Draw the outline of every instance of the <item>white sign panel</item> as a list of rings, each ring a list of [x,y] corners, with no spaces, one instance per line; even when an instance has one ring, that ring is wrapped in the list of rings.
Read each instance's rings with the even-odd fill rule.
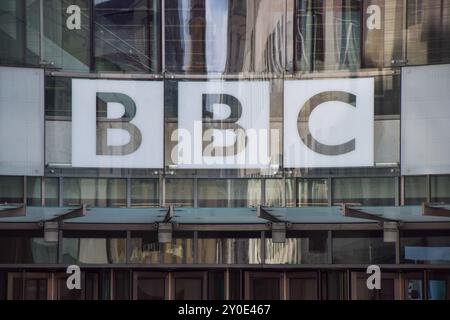
[[[163,168],[163,126],[164,122],[163,105],[163,81],[130,81],[75,79],[72,82],[72,167],[142,168]]]
[[[291,80],[285,81],[284,90],[284,166],[292,168],[340,167],[354,167],[373,166],[374,162],[374,78],[359,78],[357,79],[309,80]]]
[[[44,175],[44,74],[42,69],[29,68],[0,67],[0,175],[16,175],[39,176]]]
[[[172,161],[180,168],[259,168],[268,167],[270,163],[269,150],[269,134],[270,100],[269,83],[265,81],[210,81],[206,82],[179,82],[178,93],[178,130],[172,138],[177,141],[177,146],[171,153]]]
[[[402,106],[401,129],[401,167],[402,175],[445,174],[450,174],[450,65],[408,67],[402,69]]]

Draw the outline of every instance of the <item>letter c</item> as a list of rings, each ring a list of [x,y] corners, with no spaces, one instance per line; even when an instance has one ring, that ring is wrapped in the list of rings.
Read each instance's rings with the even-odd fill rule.
[[[342,144],[334,145],[330,145],[322,144],[313,137],[309,129],[309,122],[310,116],[314,109],[321,104],[326,102],[335,101],[346,103],[356,108],[356,96],[350,93],[341,91],[327,91],[315,95],[305,102],[298,116],[298,131],[301,139],[308,148],[317,153],[324,155],[332,156],[345,154],[355,150],[355,139],[350,140]]]

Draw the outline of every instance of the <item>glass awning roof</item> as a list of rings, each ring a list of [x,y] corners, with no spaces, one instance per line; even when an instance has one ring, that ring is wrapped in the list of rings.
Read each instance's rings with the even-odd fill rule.
[[[169,222],[184,224],[263,224],[269,221],[257,216],[257,208],[177,208],[173,208],[173,214]],[[63,219],[65,223],[110,224],[146,224],[164,222],[168,208],[87,208],[85,216],[67,219]],[[268,214],[283,222],[302,224],[322,224],[329,223],[333,224],[346,223],[376,223],[377,221],[370,219],[343,216],[342,207],[335,206],[331,207],[263,208]],[[450,217],[442,216],[432,216],[422,215],[422,206],[375,207],[364,206],[351,208],[382,218],[406,222],[450,222]],[[8,210],[18,208],[13,206],[0,206],[0,223],[30,223],[51,220],[73,211],[77,207],[25,207],[25,215],[2,217],[7,215]],[[439,206],[446,209],[450,211],[450,206]]]

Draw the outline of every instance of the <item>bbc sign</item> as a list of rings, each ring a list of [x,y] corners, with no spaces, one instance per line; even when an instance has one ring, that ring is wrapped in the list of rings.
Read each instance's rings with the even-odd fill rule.
[[[279,155],[283,154],[283,166],[291,168],[337,167],[353,167],[372,166],[374,157],[374,78],[315,80],[285,80],[284,87],[283,133],[278,129],[270,128],[270,83],[266,81],[183,81],[178,83],[177,110],[177,129],[169,135],[175,146],[168,153],[176,167],[182,169],[220,169],[265,168],[281,165]],[[73,79],[72,84],[72,167],[121,168],[164,168],[164,85],[162,81],[136,81]],[[281,138],[283,142],[283,152],[279,148]]]

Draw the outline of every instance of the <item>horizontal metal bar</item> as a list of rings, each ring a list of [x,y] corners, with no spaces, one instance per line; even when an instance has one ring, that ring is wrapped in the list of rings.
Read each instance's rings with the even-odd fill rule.
[[[220,269],[273,270],[362,270],[366,270],[370,264],[313,264],[309,265],[305,264],[290,265],[284,264],[198,264],[78,264],[81,269],[144,269],[149,271],[154,270],[162,270],[166,271],[181,270],[194,270],[203,269],[207,270]],[[380,270],[401,271],[434,270],[450,271],[450,264],[444,264],[440,265],[432,264],[379,264]],[[45,270],[65,270],[70,264],[0,264],[0,269],[30,269],[34,270],[38,269]]]
[[[53,70],[46,70],[45,75],[48,76],[60,77],[75,78],[79,78],[102,79],[121,79],[125,80],[129,79],[138,80],[140,79],[145,80],[159,80],[163,79],[164,75],[162,74],[149,74],[141,73],[143,74],[135,73],[137,74],[125,73],[100,73],[78,72],[57,71]]]

